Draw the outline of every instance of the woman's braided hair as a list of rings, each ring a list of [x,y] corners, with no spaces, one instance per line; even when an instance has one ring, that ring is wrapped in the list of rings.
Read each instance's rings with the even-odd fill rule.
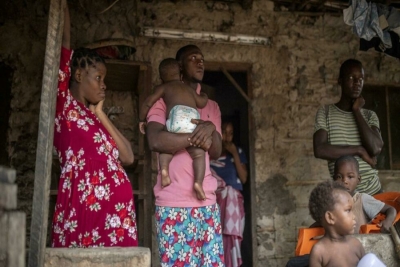
[[[72,77],[71,82],[74,81],[74,75],[77,69],[81,68],[82,69],[86,69],[89,67],[95,67],[96,62],[97,63],[101,63],[105,64],[105,62],[103,58],[98,55],[96,51],[91,49],[85,48],[79,48],[75,50],[74,51],[71,62],[71,75]]]

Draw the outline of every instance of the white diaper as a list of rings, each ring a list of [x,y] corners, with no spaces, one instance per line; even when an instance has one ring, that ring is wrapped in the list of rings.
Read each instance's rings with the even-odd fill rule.
[[[182,105],[175,105],[171,110],[169,114],[168,120],[166,121],[166,125],[167,129],[169,132],[178,133],[192,133],[194,129],[195,129],[197,125],[192,123],[190,119],[200,119],[200,115],[197,109]]]

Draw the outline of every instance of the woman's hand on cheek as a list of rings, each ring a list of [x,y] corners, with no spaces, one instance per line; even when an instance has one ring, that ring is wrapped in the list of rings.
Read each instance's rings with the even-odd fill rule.
[[[99,102],[95,105],[91,104],[89,105],[89,109],[98,117],[103,111],[103,106],[104,100],[103,100]]]
[[[223,146],[227,152],[228,151],[230,154],[234,154],[236,151],[237,150],[235,144],[232,142],[223,142]]]

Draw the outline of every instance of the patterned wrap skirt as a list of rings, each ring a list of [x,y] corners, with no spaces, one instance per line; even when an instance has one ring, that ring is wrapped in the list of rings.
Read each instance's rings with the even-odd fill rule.
[[[155,216],[157,233],[157,237],[161,266],[177,266],[181,267],[185,266],[207,266],[220,267],[224,266],[224,254],[220,216],[220,210],[218,204],[208,206],[189,208],[176,208],[156,206]]]

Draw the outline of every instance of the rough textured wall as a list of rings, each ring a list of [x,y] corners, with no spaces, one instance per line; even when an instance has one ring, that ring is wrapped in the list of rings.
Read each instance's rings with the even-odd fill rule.
[[[13,69],[12,92],[11,90],[12,99],[10,104],[11,110],[9,122],[9,129],[0,129],[3,131],[8,131],[8,149],[11,167],[17,169],[18,199],[18,209],[23,210],[27,216],[27,221],[26,226],[30,226],[34,178],[34,171],[36,155],[36,148],[41,86],[45,48],[45,42],[47,26],[47,16],[49,4],[45,1],[18,1],[1,1],[0,6],[0,60]],[[29,234],[29,228],[26,233]]]
[[[85,14],[77,1],[70,1],[72,24],[72,42],[77,46],[106,38],[127,38],[135,42],[137,51],[133,60],[152,62],[154,84],[159,83],[156,67],[162,58],[174,56],[178,48],[192,42],[186,41],[153,39],[135,36],[140,26],[146,26],[204,31],[220,31],[270,37],[271,46],[251,46],[214,43],[196,43],[202,50],[207,61],[244,62],[253,64],[251,76],[254,99],[252,103],[255,122],[255,168],[257,220],[258,266],[284,266],[289,257],[293,257],[298,227],[311,224],[307,206],[308,196],[315,183],[328,177],[326,162],[313,158],[312,141],[314,115],[320,105],[337,101],[341,93],[336,83],[340,63],[350,57],[358,58],[364,63],[367,83],[396,83],[400,81],[400,67],[397,60],[371,52],[358,52],[358,39],[351,33],[351,29],[342,22],[342,18],[326,15],[322,17],[306,17],[274,12],[272,3],[264,0],[254,0],[252,10],[243,10],[239,5],[198,1],[180,1],[175,4],[168,1],[154,1],[150,3],[122,0],[103,15]],[[21,0],[9,4],[18,16],[10,14],[0,26],[0,59],[15,68],[13,86],[12,113],[9,132],[9,149],[12,167],[18,169],[19,203],[29,216],[30,203],[32,194],[39,102],[47,20],[47,1],[38,1],[34,4],[27,4]],[[97,1],[100,7],[104,1]],[[399,176],[394,171],[391,176]]]
[[[337,101],[341,93],[337,81],[340,63],[351,57],[358,58],[364,63],[367,83],[396,83],[400,80],[398,60],[370,52],[358,52],[358,39],[351,32],[351,28],[344,24],[341,17],[326,16],[313,18],[273,12],[273,5],[267,1],[255,0],[251,11],[243,11],[239,5],[215,4],[206,4],[200,1],[194,1],[190,3],[160,3],[156,5],[146,4],[141,5],[147,16],[141,19],[145,26],[211,31],[220,31],[270,37],[272,44],[268,46],[252,46],[204,43],[198,43],[207,60],[226,62],[231,61],[253,63],[252,82],[254,97],[252,104],[256,130],[255,143],[255,167],[257,220],[258,266],[284,266],[289,258],[294,255],[298,227],[311,225],[312,220],[308,214],[308,195],[317,182],[329,178],[325,161],[314,159],[312,148],[312,141],[314,118],[317,108],[321,105]],[[174,51],[181,46],[182,42],[163,40],[152,40],[138,45],[137,58],[141,55],[144,60],[148,59],[146,52],[150,46],[153,53],[151,60],[154,67],[163,56],[173,55]],[[142,44],[146,45],[140,54]]]

